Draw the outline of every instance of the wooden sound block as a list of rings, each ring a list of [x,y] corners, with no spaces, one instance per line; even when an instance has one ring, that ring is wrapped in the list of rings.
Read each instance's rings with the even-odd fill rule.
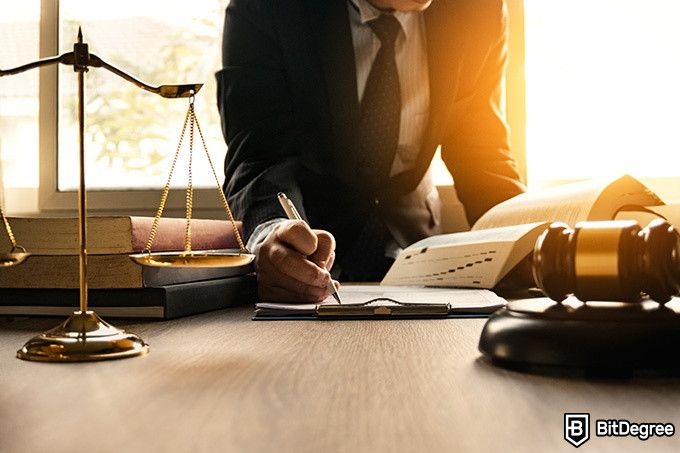
[[[583,303],[571,297],[562,303],[545,298],[513,300],[504,308],[494,313],[484,325],[478,349],[496,365],[517,370],[544,372],[571,370],[578,370],[595,375],[627,375],[640,370],[648,370],[677,373],[680,369],[680,300],[676,298],[664,305],[647,299],[639,303],[597,302]]]

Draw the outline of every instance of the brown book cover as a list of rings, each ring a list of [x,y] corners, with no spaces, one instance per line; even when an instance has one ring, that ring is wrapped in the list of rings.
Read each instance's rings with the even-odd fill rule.
[[[93,289],[154,287],[228,277],[243,273],[243,269],[218,268],[151,267],[138,265],[126,254],[88,255],[88,287]],[[70,289],[79,287],[79,255],[33,255],[20,265],[6,268],[0,270],[0,288],[49,288]]]
[[[9,221],[17,241],[21,245],[31,254],[40,255],[75,255],[79,254],[78,221],[76,217],[56,217],[52,218],[42,217],[11,217]],[[154,219],[150,217],[124,216],[88,216],[88,238],[87,247],[89,255],[106,254],[123,254],[139,252],[145,248]],[[239,248],[231,223],[226,220],[191,219],[192,250],[227,249]],[[153,246],[153,252],[184,250],[184,243],[186,218],[161,218]],[[7,235],[0,233],[0,250],[9,250],[11,246]],[[237,222],[237,226],[241,230],[241,222]]]

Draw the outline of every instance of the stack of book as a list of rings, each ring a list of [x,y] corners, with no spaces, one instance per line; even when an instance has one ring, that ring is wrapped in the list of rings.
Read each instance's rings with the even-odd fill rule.
[[[256,285],[254,276],[241,270],[237,276],[230,268],[157,268],[141,266],[132,261],[128,254],[141,252],[145,247],[154,218],[127,216],[99,216],[88,218],[88,269],[89,305],[105,316],[167,319],[226,307],[232,305],[253,301]],[[78,220],[74,218],[17,218],[9,219],[18,242],[32,255],[23,265],[0,269],[0,315],[66,315],[78,308],[79,268]],[[192,250],[218,250],[238,248],[231,225],[226,221],[194,219],[192,225]],[[153,248],[154,252],[182,250],[184,246],[185,218],[161,218]],[[0,250],[9,250],[11,246],[6,236],[0,239]]]

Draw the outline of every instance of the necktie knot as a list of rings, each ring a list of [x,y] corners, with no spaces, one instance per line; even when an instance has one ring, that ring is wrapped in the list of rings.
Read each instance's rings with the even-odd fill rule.
[[[393,49],[397,38],[402,29],[398,20],[391,14],[382,14],[377,18],[367,23],[380,41],[382,46]]]

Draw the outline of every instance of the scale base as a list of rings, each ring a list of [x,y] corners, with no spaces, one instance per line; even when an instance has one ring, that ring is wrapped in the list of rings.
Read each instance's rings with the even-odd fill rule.
[[[515,370],[544,373],[574,372],[594,376],[628,376],[647,372],[676,375],[680,370],[680,301],[674,300],[665,306],[649,300],[638,303],[599,302],[585,304],[574,299],[560,303],[544,298],[513,301],[490,317],[483,329],[478,349],[496,365]]]
[[[146,354],[150,347],[138,336],[116,328],[105,322],[93,311],[76,311],[61,325],[29,340],[17,353],[17,358],[24,360],[48,362],[78,362],[117,359]]]

